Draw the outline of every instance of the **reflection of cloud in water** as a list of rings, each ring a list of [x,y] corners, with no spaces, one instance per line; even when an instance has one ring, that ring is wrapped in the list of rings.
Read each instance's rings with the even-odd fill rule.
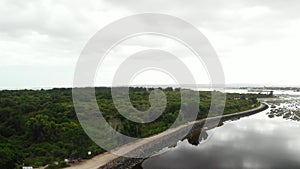
[[[300,137],[299,133],[300,129],[300,123],[296,121],[286,120],[279,118],[269,119],[267,113],[263,112],[237,121],[226,122],[223,126],[213,129],[215,132],[213,136],[207,142],[205,141],[196,147],[189,144],[186,140],[178,144],[176,148],[172,149],[164,154],[157,156],[155,156],[145,161],[142,166],[146,169],[149,168],[169,168],[180,169],[184,168],[195,169],[203,168],[207,169],[214,168],[228,169],[235,168],[261,168],[265,169],[294,168],[300,168],[300,161],[299,157],[300,149]],[[208,135],[211,133],[209,130]]]

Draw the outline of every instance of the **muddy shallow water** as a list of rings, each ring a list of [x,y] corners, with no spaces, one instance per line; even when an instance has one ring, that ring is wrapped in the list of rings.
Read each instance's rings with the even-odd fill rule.
[[[272,108],[251,116],[232,121],[227,121],[221,126],[207,131],[200,136],[195,136],[191,139],[178,142],[177,146],[166,149],[164,153],[147,159],[137,168],[152,169],[197,169],[201,168],[210,169],[270,169],[293,168],[300,168],[300,122],[296,114],[300,109],[300,96],[282,95],[278,99],[266,101]],[[200,141],[196,140],[200,137]]]

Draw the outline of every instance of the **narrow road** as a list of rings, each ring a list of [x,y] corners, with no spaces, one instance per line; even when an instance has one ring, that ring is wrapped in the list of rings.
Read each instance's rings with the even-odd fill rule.
[[[257,113],[266,109],[268,107],[264,104],[261,104],[259,107],[249,110],[236,113],[227,115],[214,117],[200,120],[188,123],[188,124],[181,125],[175,128],[167,130],[163,132],[153,136],[139,140],[135,142],[124,145],[120,147],[115,150],[117,154],[125,154],[141,146],[148,144],[157,139],[162,138],[174,132],[179,131],[187,126],[201,123],[205,122],[207,120],[211,120],[219,118],[227,118],[241,116],[245,116],[251,114]],[[97,169],[102,166],[103,166],[112,161],[118,158],[119,157],[115,155],[108,152],[104,153],[96,156],[91,159],[82,162],[71,166],[72,167],[68,167],[65,169]]]

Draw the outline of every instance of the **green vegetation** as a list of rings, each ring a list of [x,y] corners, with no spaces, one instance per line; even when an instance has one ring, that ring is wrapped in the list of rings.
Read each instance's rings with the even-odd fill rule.
[[[105,151],[91,141],[84,132],[77,119],[72,100],[72,89],[53,89],[51,90],[26,90],[10,91],[6,90],[0,91],[0,168],[16,168],[23,165],[38,167],[50,164],[48,168],[59,168],[66,165],[61,161],[67,158],[89,158],[94,155],[104,152]],[[170,127],[177,117],[180,107],[180,92],[171,88],[164,89],[167,99],[167,106],[163,114],[153,122],[145,124],[134,123],[126,119],[118,113],[111,98],[110,88],[96,88],[96,97],[101,111],[106,119],[116,130],[127,135],[138,137],[146,137],[163,131]],[[227,94],[227,99],[224,114],[232,113],[252,108],[258,105],[257,98],[263,95],[245,94]],[[130,88],[130,98],[133,106],[140,110],[146,110],[150,107],[149,100],[149,92],[154,89],[137,88]],[[210,106],[211,92],[200,92],[200,101],[198,119],[206,117]],[[89,151],[93,152],[91,156],[86,153]]]

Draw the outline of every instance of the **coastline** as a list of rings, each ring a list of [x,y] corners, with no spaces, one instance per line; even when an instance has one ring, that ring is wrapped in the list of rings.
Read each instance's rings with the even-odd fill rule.
[[[147,138],[139,140],[135,142],[124,145],[120,147],[115,150],[119,154],[126,152],[131,152],[133,151],[139,153],[144,153],[137,150],[141,148],[144,150],[155,151],[160,150],[165,147],[161,143],[165,141],[170,139],[180,133],[185,131],[192,126],[189,133],[191,133],[197,130],[201,129],[206,122],[207,128],[212,128],[217,127],[217,125],[225,121],[237,118],[239,118],[255,114],[268,109],[268,105],[262,102],[259,107],[231,114],[213,117],[203,119],[191,122],[190,123],[181,125],[177,127]],[[117,156],[108,152],[106,152],[96,156],[92,158],[70,167],[64,169],[87,169],[85,168],[94,169],[98,169],[129,168],[142,161],[144,159],[135,159]],[[178,140],[176,140],[172,144],[176,144]],[[217,120],[220,123],[216,123]]]

